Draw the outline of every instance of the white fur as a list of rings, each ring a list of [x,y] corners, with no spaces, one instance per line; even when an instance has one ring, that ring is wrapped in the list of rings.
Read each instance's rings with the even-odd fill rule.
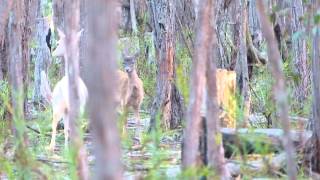
[[[58,29],[60,40],[58,41],[58,45],[54,52],[53,51],[53,56],[64,56],[66,69],[65,70],[65,75],[55,86],[51,95],[51,103],[53,112],[52,129],[52,133],[51,140],[49,148],[52,152],[54,150],[55,144],[56,128],[59,121],[63,118],[64,124],[65,146],[67,147],[68,143],[69,133],[69,124],[68,113],[70,112],[69,93],[69,87],[68,66],[68,62],[66,54],[65,34],[62,31]],[[77,83],[78,85],[78,90],[80,105],[80,112],[83,112],[88,96],[88,91],[86,85],[79,75]],[[77,42],[80,37],[82,30],[77,35]],[[48,92],[44,94],[49,94]]]

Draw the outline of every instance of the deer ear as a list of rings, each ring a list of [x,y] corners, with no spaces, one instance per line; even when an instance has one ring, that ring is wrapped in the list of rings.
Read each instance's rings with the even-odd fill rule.
[[[77,38],[80,38],[84,30],[82,28],[81,30],[77,32]]]
[[[65,35],[63,31],[58,28],[57,27],[57,31],[60,38],[65,38]]]
[[[139,52],[139,51],[134,54],[134,59],[137,60],[137,58],[138,58],[140,53]]]

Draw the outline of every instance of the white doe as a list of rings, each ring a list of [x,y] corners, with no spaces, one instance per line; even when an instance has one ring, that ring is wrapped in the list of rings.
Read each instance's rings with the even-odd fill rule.
[[[69,93],[69,83],[68,68],[69,62],[66,53],[66,36],[62,31],[58,29],[59,39],[57,47],[51,55],[59,57],[64,57],[65,63],[65,74],[63,78],[56,84],[52,92],[51,93],[50,87],[48,83],[47,76],[43,70],[41,73],[41,87],[42,85],[41,91],[43,96],[50,102],[51,102],[53,114],[52,126],[52,130],[51,141],[49,146],[49,150],[52,151],[54,150],[56,141],[55,142],[57,124],[62,118],[64,123],[65,147],[69,146],[68,145],[69,131],[69,124],[68,113],[70,112]],[[78,83],[78,91],[80,103],[80,112],[83,111],[85,105],[88,97],[88,91],[86,85],[79,75],[77,85]],[[81,31],[77,33],[76,40],[78,44],[80,36],[81,35]]]

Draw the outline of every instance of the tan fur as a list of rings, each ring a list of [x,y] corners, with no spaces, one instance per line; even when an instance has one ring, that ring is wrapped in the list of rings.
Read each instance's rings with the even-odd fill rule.
[[[129,96],[129,79],[128,74],[120,70],[117,70],[117,79],[118,77],[117,86],[117,96],[116,98],[118,103],[120,107],[120,110],[123,111],[128,100]]]
[[[225,127],[235,128],[236,126],[235,114],[236,108],[235,94],[236,92],[236,72],[234,71],[229,71],[225,69],[217,69],[216,73],[217,85],[217,92],[218,102],[222,111],[221,111],[219,116],[222,121],[222,126]]]
[[[130,74],[128,74],[129,80],[128,99],[126,105],[127,108],[132,108],[134,112],[134,115],[136,119],[138,124],[140,123],[140,115],[139,111],[144,97],[144,93],[142,80],[139,78],[135,70]]]
[[[140,123],[140,115],[139,111],[144,97],[144,93],[142,80],[138,77],[135,67],[136,57],[134,56],[126,56],[124,59],[124,68],[126,72],[124,72],[120,70],[117,71],[119,82],[118,87],[121,88],[117,91],[119,92],[117,96],[121,99],[119,101],[122,109],[128,110],[131,108],[133,109],[135,118],[138,124]]]

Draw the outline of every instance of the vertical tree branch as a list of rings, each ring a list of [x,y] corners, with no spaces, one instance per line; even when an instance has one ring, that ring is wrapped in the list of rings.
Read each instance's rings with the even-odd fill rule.
[[[120,140],[117,124],[115,91],[116,81],[118,80],[116,74],[117,65],[116,60],[116,49],[118,20],[116,10],[119,5],[116,0],[92,0],[88,5],[89,34],[88,38],[89,42],[89,57],[85,63],[87,81],[89,93],[89,102],[88,102],[91,124],[90,124],[94,141],[95,150],[94,151],[96,159],[95,169],[96,179],[122,179],[122,167],[120,159],[121,159]],[[96,17],[103,17],[103,21]]]
[[[184,145],[182,153],[182,166],[185,168],[191,168],[196,166],[197,164],[196,160],[198,156],[199,139],[200,123],[200,108],[202,103],[203,97],[203,93],[205,89],[205,82],[206,62],[208,58],[208,49],[212,48],[211,43],[210,32],[212,32],[210,25],[211,20],[209,15],[211,14],[212,8],[212,0],[204,0],[199,3],[199,8],[197,22],[197,26],[195,47],[195,51],[193,59],[193,68],[191,78],[191,82],[190,101],[186,116],[187,123],[184,134]]]
[[[130,12],[131,22],[133,34],[136,34],[138,31],[136,18],[135,9],[134,0],[129,0],[130,2]]]
[[[209,18],[211,20],[208,25],[208,40],[212,45],[213,48],[207,52],[208,54],[206,73],[207,91],[208,95],[206,100],[207,108],[206,116],[207,128],[207,146],[208,150],[207,154],[209,167],[214,167],[220,179],[224,179],[226,180],[231,178],[230,174],[228,170],[225,165],[224,152],[222,137],[220,130],[219,107],[217,93],[216,65],[217,57],[213,50],[217,48],[216,32],[214,28],[215,22],[214,11],[215,3],[209,2],[208,6],[213,7],[208,13]]]
[[[258,12],[261,20],[262,32],[266,39],[268,47],[268,55],[270,62],[270,69],[272,74],[275,79],[275,83],[273,86],[273,95],[276,101],[277,107],[278,112],[282,127],[284,131],[283,140],[284,147],[286,152],[287,164],[287,168],[289,179],[296,179],[297,173],[296,169],[297,167],[294,157],[294,148],[292,142],[290,131],[290,123],[288,117],[287,94],[285,88],[285,79],[281,67],[281,58],[280,53],[277,47],[277,42],[275,38],[274,31],[272,30],[272,26],[266,15],[264,6],[262,0],[258,0],[257,3]]]
[[[86,151],[83,145],[80,135],[79,122],[78,124],[80,110],[79,89],[78,85],[79,79],[79,39],[78,35],[80,12],[79,0],[71,0],[66,3],[66,10],[65,14],[66,24],[66,47],[67,57],[65,60],[68,65],[68,69],[69,93],[69,101],[70,109],[68,113],[69,124],[70,128],[70,137],[74,154],[75,162],[77,163],[77,167],[78,175],[80,179],[88,179],[88,169]]]

